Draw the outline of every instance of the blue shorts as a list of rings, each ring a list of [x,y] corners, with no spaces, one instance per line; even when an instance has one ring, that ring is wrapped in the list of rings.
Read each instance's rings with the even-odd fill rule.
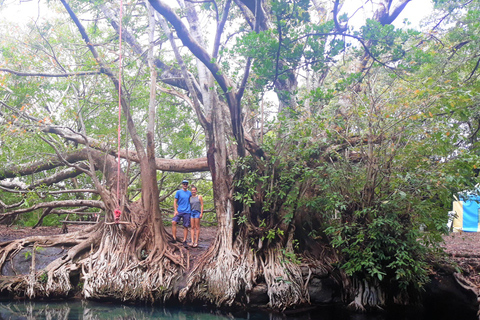
[[[191,218],[198,218],[196,219],[200,218],[200,211],[194,210],[191,212]]]
[[[190,213],[180,213],[180,212],[175,216],[173,217],[172,221],[174,221],[177,223],[179,223],[181,218],[183,221],[183,226],[187,228],[191,227],[190,226]]]

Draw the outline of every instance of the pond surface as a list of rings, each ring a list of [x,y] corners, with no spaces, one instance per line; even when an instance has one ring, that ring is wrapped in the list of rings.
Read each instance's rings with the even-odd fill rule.
[[[0,302],[0,319],[19,320],[96,320],[104,319],[133,320],[162,319],[185,320],[205,320],[209,319],[216,320],[232,320],[241,319],[258,320],[262,319],[277,320],[283,319],[290,320],[298,319],[343,320],[423,320],[456,319],[469,320],[464,317],[459,318],[444,314],[445,318],[438,315],[427,315],[419,310],[409,310],[401,309],[394,312],[373,314],[360,314],[350,313],[343,309],[326,307],[294,314],[287,314],[239,311],[234,312],[212,311],[202,307],[190,308],[184,306],[180,307],[167,307],[161,306],[153,307],[124,305],[113,303],[99,303],[88,301],[76,301],[46,302],[24,301]]]

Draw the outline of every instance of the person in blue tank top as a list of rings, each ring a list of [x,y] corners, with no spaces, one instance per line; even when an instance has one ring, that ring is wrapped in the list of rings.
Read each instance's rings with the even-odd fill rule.
[[[190,215],[191,213],[190,198],[192,194],[188,189],[188,181],[183,179],[182,184],[182,189],[178,190],[175,195],[174,204],[174,216],[172,220],[172,230],[173,242],[176,242],[176,237],[177,223],[179,223],[181,218],[183,221],[184,230],[183,232],[184,236],[182,241],[184,245],[186,245],[188,233],[188,229],[190,226]]]

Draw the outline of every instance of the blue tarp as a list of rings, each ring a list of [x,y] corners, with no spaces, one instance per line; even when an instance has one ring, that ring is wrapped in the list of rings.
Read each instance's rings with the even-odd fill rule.
[[[480,232],[479,222],[480,196],[474,195],[469,196],[460,198],[460,201],[455,201],[453,205],[453,209],[456,213],[456,217],[453,223],[454,229],[458,231],[473,232]]]
[[[463,201],[463,231],[472,232],[477,232],[478,230],[478,222],[479,224],[478,214],[479,204],[474,200],[466,200],[468,201]]]

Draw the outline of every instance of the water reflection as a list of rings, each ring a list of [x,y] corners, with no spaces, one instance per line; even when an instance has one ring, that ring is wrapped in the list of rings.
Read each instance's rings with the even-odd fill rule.
[[[202,320],[211,319],[215,320],[236,319],[231,315],[224,315],[207,312],[188,310],[182,310],[174,308],[128,306],[117,304],[88,302],[82,301],[52,302],[45,303],[43,302],[19,301],[17,302],[0,302],[0,320],[6,319],[17,320],[23,319],[28,320],[97,320],[104,319],[127,320],[162,319],[185,320]]]
[[[48,302],[21,301],[7,302],[0,302],[0,320],[8,319],[13,320],[96,320],[104,319],[125,320],[165,319],[182,320],[235,320],[239,319],[258,320],[264,319],[273,320],[307,320],[311,319],[328,320],[421,320],[459,319],[466,320],[471,318],[465,316],[451,318],[452,314],[439,313],[435,315],[430,312],[426,314],[420,310],[400,310],[393,312],[374,314],[357,314],[348,312],[344,309],[332,308],[323,308],[292,314],[238,311],[234,312],[210,311],[204,308],[174,307],[149,307],[133,306],[110,303],[99,303],[88,301],[76,301]]]

